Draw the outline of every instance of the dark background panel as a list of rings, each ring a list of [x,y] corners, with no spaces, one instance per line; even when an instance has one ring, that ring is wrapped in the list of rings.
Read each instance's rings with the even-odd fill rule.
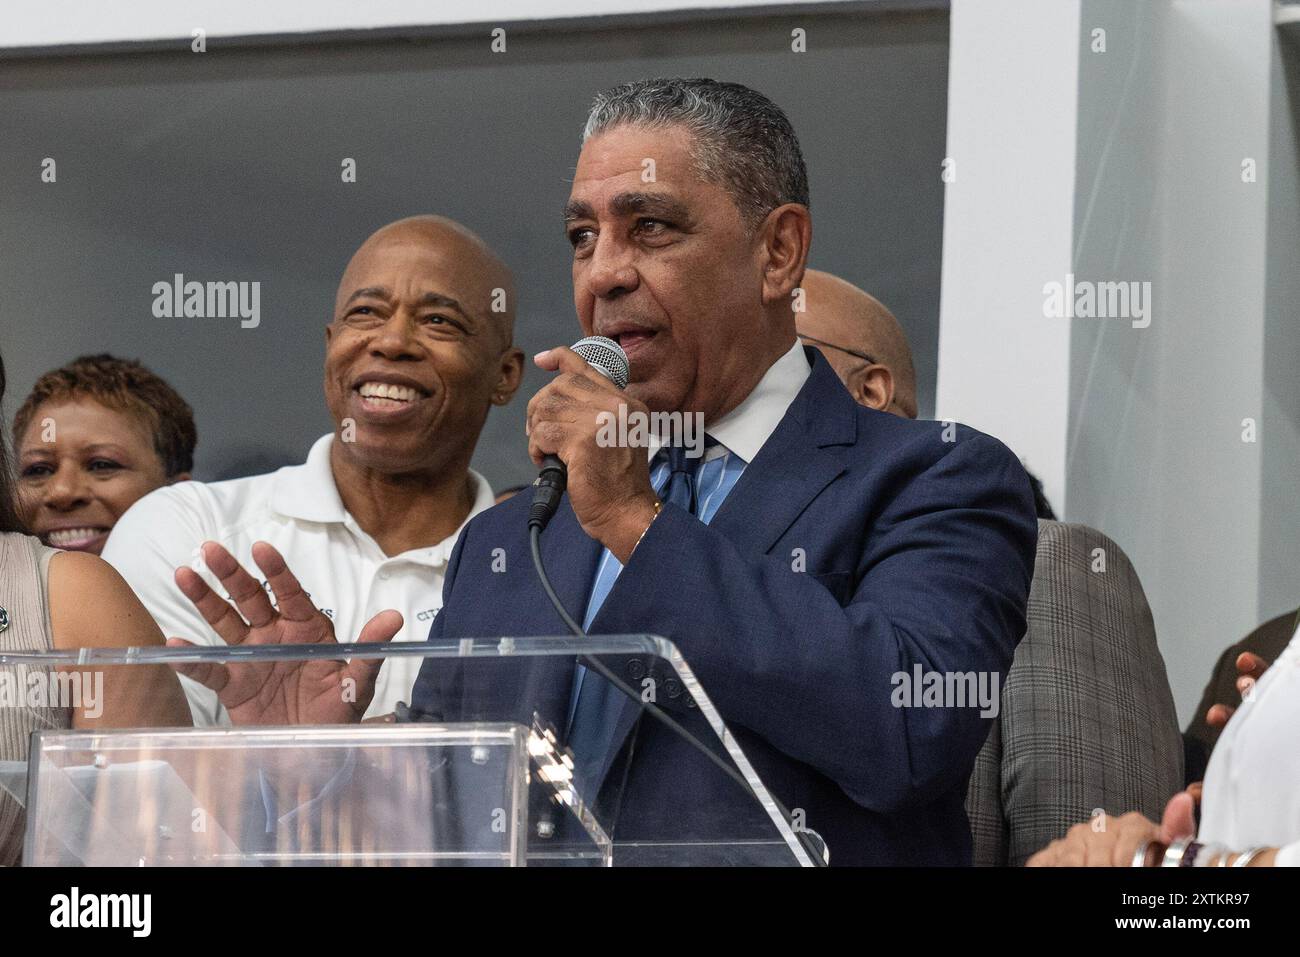
[[[352,251],[376,227],[406,215],[434,211],[460,220],[482,235],[516,271],[520,302],[517,340],[526,353],[576,338],[566,245],[559,222],[592,94],[615,83],[651,75],[704,75],[746,83],[768,94],[788,112],[800,136],[810,172],[815,229],[812,262],[870,290],[895,310],[914,344],[923,417],[933,410],[937,347],[948,48],[947,12],[706,18],[675,24],[613,21],[571,29],[511,29],[505,54],[492,54],[485,31],[408,39],[249,46],[211,42],[207,54],[160,51],[0,60],[0,346],[11,374],[6,420],[39,373],[84,352],[107,351],[141,359],[171,381],[195,407],[200,435],[196,478],[232,477],[300,460],[314,439],[330,428],[320,388],[323,336],[339,276]],[[180,271],[188,279],[261,281],[261,327],[242,330],[237,319],[157,319],[152,314],[152,286]],[[474,464],[498,487],[532,479],[522,431],[523,406],[545,377],[533,370],[515,402],[491,415]],[[58,183],[40,182],[41,159],[57,159]],[[807,30],[808,53],[790,52],[790,30]],[[357,159],[358,182],[340,182],[342,158]]]

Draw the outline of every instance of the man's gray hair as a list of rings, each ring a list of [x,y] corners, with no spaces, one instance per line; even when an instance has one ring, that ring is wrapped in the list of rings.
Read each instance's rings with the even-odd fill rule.
[[[771,210],[789,202],[810,206],[806,168],[796,135],[785,113],[767,97],[741,84],[721,82],[710,79],[656,78],[625,83],[597,95],[583,131],[583,142],[611,128],[625,124],[659,127],[681,124],[693,133],[692,158],[701,177],[726,189],[731,194],[743,220],[753,230]]]

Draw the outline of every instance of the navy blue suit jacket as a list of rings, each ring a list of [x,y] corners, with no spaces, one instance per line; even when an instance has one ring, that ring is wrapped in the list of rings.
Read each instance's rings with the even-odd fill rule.
[[[828,843],[832,864],[967,864],[972,845],[963,803],[972,766],[990,726],[977,707],[895,707],[895,673],[929,672],[997,672],[1000,686],[1022,634],[1038,531],[1030,485],[1018,459],[998,440],[963,426],[905,419],[857,406],[820,353],[807,348],[812,374],[708,527],[680,508],[666,506],[642,539],[590,627],[590,634],[655,633],[676,643],[763,781],[780,801]],[[430,640],[567,634],[540,587],[531,560],[525,517],[531,496],[526,492],[470,521],[453,551]],[[605,754],[590,779],[621,784],[617,839],[628,840],[713,826],[732,809],[739,822],[753,800],[655,721],[642,720],[634,737],[636,758],[616,776],[607,772],[627,755]],[[500,718],[514,706],[526,722],[535,709],[562,729],[573,678],[572,658],[524,671],[463,666],[430,658],[414,686],[412,711],[446,721]],[[566,498],[541,541],[546,570],[570,615],[582,621],[602,547],[583,532]],[[620,718],[614,749],[624,745],[638,708],[630,701]],[[658,702],[685,722],[698,712],[661,693]],[[634,660],[624,679],[637,685]]]

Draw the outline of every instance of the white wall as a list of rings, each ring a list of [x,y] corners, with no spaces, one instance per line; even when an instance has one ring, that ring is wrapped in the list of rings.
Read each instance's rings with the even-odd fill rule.
[[[1071,518],[1101,528],[1117,540],[1134,561],[1146,589],[1181,717],[1189,720],[1218,655],[1262,621],[1257,584],[1268,571],[1261,566],[1263,472],[1261,451],[1268,440],[1263,424],[1270,94],[1271,6],[1267,1],[1215,0],[1137,5],[1113,0],[1084,0],[1084,29],[1108,28],[1107,54],[1086,55],[1080,94],[1076,272],[1099,279],[1151,281],[1154,307],[1150,327],[1141,330],[1115,321],[1075,322],[1072,349],[1073,396],[1067,477]],[[1242,182],[1244,159],[1257,161],[1257,182]],[[1258,441],[1243,441],[1243,421],[1254,421]]]
[[[940,337],[939,412],[997,434],[1025,457],[1065,519],[1095,526],[1114,538],[1133,560],[1146,590],[1182,722],[1189,720],[1218,655],[1261,622],[1300,604],[1300,269],[1300,184],[1296,130],[1297,42],[1279,41],[1270,0],[1082,0],[1078,3],[955,0],[951,28],[949,150],[958,160],[958,182],[948,187]],[[1046,319],[1040,311],[1042,286],[1069,271],[1082,281],[1151,283],[1151,323],[1143,329],[1124,319]],[[1243,182],[1242,162],[1255,161],[1256,181]],[[1097,29],[1105,31],[1105,52],[1092,49]],[[1243,441],[1244,420],[1253,422],[1255,441]]]
[[[1263,619],[1299,606],[1296,569],[1300,569],[1300,395],[1300,4],[1276,11],[1289,26],[1276,32],[1271,58],[1271,103],[1267,176],[1268,198],[1267,276],[1264,343],[1265,358],[1262,430],[1263,471],[1259,606]]]
[[[1068,419],[1069,325],[1043,316],[1043,284],[1051,279],[1063,280],[1071,265],[1076,127],[1079,3],[1075,0],[1045,3],[1040,0],[958,0],[951,8],[947,158],[955,163],[955,179],[946,186],[936,417],[961,421],[1004,440],[1044,483],[1046,494],[1058,511],[1066,505],[1065,438]]]

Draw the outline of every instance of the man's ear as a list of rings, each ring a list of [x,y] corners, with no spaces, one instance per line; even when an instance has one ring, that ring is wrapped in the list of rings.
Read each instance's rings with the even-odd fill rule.
[[[803,278],[811,242],[812,228],[811,217],[806,206],[791,203],[778,207],[768,214],[759,230],[762,244],[760,252],[763,271],[763,283],[762,298],[765,305],[788,300]]]
[[[509,403],[521,384],[522,380],[524,364],[524,355],[521,349],[512,346],[502,353],[497,381],[491,399],[493,405],[503,406]]]
[[[893,412],[891,408],[894,399],[895,385],[891,371],[886,365],[874,364],[866,367],[858,376],[852,390],[854,399],[860,404],[877,410]]]

